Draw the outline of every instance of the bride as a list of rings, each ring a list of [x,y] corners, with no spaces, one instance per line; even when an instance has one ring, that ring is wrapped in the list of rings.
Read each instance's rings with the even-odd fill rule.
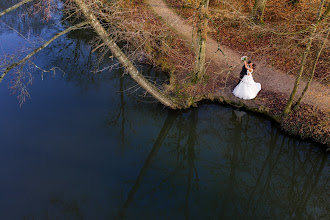
[[[260,83],[256,83],[253,79],[252,73],[255,68],[255,64],[251,63],[249,64],[248,65],[246,61],[244,61],[244,64],[247,70],[247,74],[245,75],[244,76],[240,82],[235,88],[233,91],[233,94],[237,97],[243,99],[251,99],[255,98],[261,89],[261,85]]]

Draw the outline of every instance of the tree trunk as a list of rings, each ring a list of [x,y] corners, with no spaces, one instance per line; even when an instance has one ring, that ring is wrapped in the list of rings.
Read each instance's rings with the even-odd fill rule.
[[[198,11],[197,33],[197,52],[196,57],[195,72],[197,77],[197,81],[199,81],[204,78],[205,74],[205,60],[206,54],[205,56],[206,48],[207,31],[208,21],[208,12],[209,0],[202,0],[200,3]]]
[[[37,53],[46,47],[53,41],[59,37],[73,30],[75,30],[79,28],[88,24],[88,22],[84,21],[86,22],[83,22],[74,26],[70,27],[63,31],[58,33],[53,37],[41,46],[29,54],[19,61],[15,63],[14,63],[8,67],[6,69],[4,72],[0,77],[0,83],[1,83],[3,79],[9,71],[16,67],[17,66],[22,64],[25,62]]]
[[[310,51],[311,46],[313,39],[315,33],[321,16],[321,12],[324,2],[324,0],[321,0],[320,7],[319,5],[318,13],[316,19],[315,24],[312,25],[311,29],[310,34],[307,45],[302,57],[299,69],[297,73],[296,78],[294,85],[294,87],[292,91],[289,99],[283,111],[283,115],[286,115],[291,112],[291,107],[293,103],[295,95],[297,91],[301,77],[303,72],[307,57]]]
[[[254,4],[252,12],[252,16],[253,20],[254,20],[259,23],[262,24],[264,24],[263,15],[264,17],[264,11],[266,4],[267,0],[255,0],[255,4]]]
[[[112,53],[125,68],[133,79],[143,88],[150,94],[159,101],[166,106],[174,109],[181,108],[171,97],[166,95],[159,89],[148,81],[135,67],[128,58],[121,50],[118,46],[109,35],[100,23],[95,15],[91,11],[88,7],[83,0],[73,0],[78,6],[83,13],[85,17],[89,20],[95,31],[107,46],[108,46]]]
[[[312,71],[311,69],[311,74],[309,80],[304,89],[301,95],[295,105],[294,108],[295,109],[300,105],[301,101],[309,87],[313,79],[315,71],[317,64],[318,61],[321,53],[323,49],[329,35],[330,29],[330,27],[329,26],[327,33],[323,42],[318,51],[314,61]]]
[[[323,20],[324,19],[329,15],[330,11],[330,2],[327,2],[327,7],[325,11],[322,15],[320,19]]]
[[[15,5],[1,12],[0,13],[0,17],[13,10],[17,8],[26,3],[33,1],[34,0],[25,0],[21,1],[20,3],[18,3]]]

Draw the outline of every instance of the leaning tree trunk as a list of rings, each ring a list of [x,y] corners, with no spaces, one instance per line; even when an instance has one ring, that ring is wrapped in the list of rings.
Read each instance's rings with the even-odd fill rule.
[[[329,27],[324,40],[318,51],[314,61],[312,71],[311,69],[311,74],[309,80],[304,89],[301,95],[297,101],[294,107],[295,110],[300,104],[302,100],[310,85],[313,79],[315,72],[316,67],[321,53],[325,45],[330,32],[330,27]]]
[[[11,7],[1,12],[0,13],[0,17],[13,10],[21,6],[22,5],[32,1],[34,0],[24,0]]]
[[[148,81],[136,68],[128,58],[121,50],[111,37],[109,35],[105,29],[100,23],[95,15],[91,11],[87,5],[85,4],[84,0],[73,0],[78,5],[79,9],[83,12],[84,15],[90,22],[95,31],[107,46],[108,46],[112,53],[125,68],[132,78],[143,88],[150,94],[164,105],[173,109],[180,108],[180,107],[171,97],[166,95],[159,89]]]
[[[208,18],[208,10],[209,0],[202,0],[200,3],[198,11],[197,33],[197,50],[196,57],[195,72],[197,77],[197,81],[198,81],[204,78],[205,72],[205,67],[206,47],[207,32]]]
[[[297,73],[296,78],[294,85],[294,87],[292,91],[289,99],[283,111],[283,115],[286,115],[290,113],[291,111],[291,107],[293,103],[295,95],[297,91],[301,77],[303,72],[307,57],[310,51],[310,50],[314,35],[318,26],[319,20],[320,22],[321,12],[324,2],[324,0],[321,0],[320,6],[319,7],[318,12],[315,23],[311,27],[311,29],[307,45],[302,57],[299,69]]]
[[[73,30],[76,30],[88,24],[88,22],[84,21],[86,22],[82,22],[74,26],[68,28],[63,31],[58,33],[51,38],[51,39],[46,42],[41,46],[38,48],[34,50],[29,54],[19,61],[12,64],[6,68],[6,69],[0,77],[0,83],[1,83],[3,79],[7,74],[9,71],[20,65],[25,63],[27,61],[33,56],[46,47],[52,42],[58,38],[59,37]]]
[[[264,23],[263,17],[264,15],[264,11],[266,4],[267,0],[255,0],[255,3],[252,10],[252,16],[253,20],[254,20],[259,23],[262,24]]]

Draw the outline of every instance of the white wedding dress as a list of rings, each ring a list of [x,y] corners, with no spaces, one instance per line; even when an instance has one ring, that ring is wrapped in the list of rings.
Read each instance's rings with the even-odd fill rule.
[[[248,69],[247,74],[248,75],[244,75],[244,76],[240,82],[235,88],[233,91],[233,94],[237,97],[243,99],[251,99],[255,98],[261,89],[261,85],[260,83],[256,83],[253,79],[252,72],[251,73]]]

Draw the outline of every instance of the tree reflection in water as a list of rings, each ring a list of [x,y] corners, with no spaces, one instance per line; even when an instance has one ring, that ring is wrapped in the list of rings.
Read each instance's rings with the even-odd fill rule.
[[[323,172],[327,164],[328,154],[321,152],[316,152],[305,144],[299,148],[300,142],[284,135],[274,126],[270,126],[270,122],[246,115],[240,118],[232,111],[224,110],[223,124],[231,122],[232,126],[226,130],[210,126],[202,126],[215,117],[211,112],[208,116],[200,117],[198,111],[203,115],[208,108],[204,106],[199,109],[193,109],[186,113],[180,114],[171,125],[172,129],[168,133],[163,146],[168,150],[158,151],[157,160],[153,160],[153,174],[158,169],[161,173],[153,178],[147,178],[147,185],[158,185],[149,193],[144,192],[144,199],[158,203],[155,196],[155,189],[171,196],[158,199],[170,199],[174,204],[165,216],[171,217],[183,215],[187,219],[194,219],[200,217],[223,219],[263,219],[267,218],[274,219],[283,218],[304,219],[310,217],[326,217],[329,204],[326,191],[329,178],[328,173]],[[132,191],[136,194],[143,183],[140,174],[124,205],[127,214],[129,210],[129,205],[132,201]],[[222,142],[214,147],[204,143],[204,138],[210,140],[211,137],[215,139],[212,143]],[[265,129],[264,134],[259,135],[264,139],[255,138],[250,135],[260,131],[260,129]],[[140,173],[146,174],[145,165]],[[151,160],[147,159],[146,164],[150,167]],[[135,200],[135,209],[140,200]],[[179,192],[185,188],[185,193]],[[206,155],[212,155],[209,159]],[[176,157],[176,162],[172,161]]]
[[[316,150],[316,145],[294,139],[283,134],[269,121],[251,114],[241,115],[235,110],[210,104],[186,111],[168,112],[157,105],[140,101],[136,95],[129,96],[127,90],[132,87],[132,81],[124,76],[122,69],[95,74],[93,63],[97,57],[86,44],[94,37],[92,31],[80,30],[60,39],[38,55],[37,61],[44,64],[43,68],[58,66],[65,71],[65,80],[74,84],[83,93],[87,93],[93,88],[102,88],[103,83],[107,83],[106,88],[108,103],[104,107],[108,112],[103,122],[111,135],[117,131],[118,136],[105,144],[111,148],[113,143],[119,143],[117,147],[121,154],[106,154],[106,160],[119,162],[129,160],[144,160],[137,172],[136,165],[126,164],[116,167],[119,171],[132,171],[119,179],[104,180],[112,168],[107,167],[104,172],[99,174],[104,182],[96,184],[105,185],[112,181],[116,182],[109,189],[111,195],[121,192],[126,192],[119,200],[116,196],[110,204],[104,204],[109,218],[115,216],[120,218],[153,217],[197,219],[197,218],[216,219],[316,219],[329,218],[329,154]],[[86,212],[96,210],[84,209],[83,199],[69,198],[70,192],[56,193],[50,192],[49,206],[54,208],[66,218],[84,218]],[[35,18],[33,26],[23,25],[28,21],[20,22],[15,15],[10,17],[5,17],[7,23],[11,23],[18,30],[26,34],[32,27],[34,34],[42,33],[42,27],[48,28]],[[146,65],[144,73],[156,79],[161,77]],[[100,65],[100,69],[117,62],[106,57]],[[96,145],[92,154],[103,148],[97,148],[98,140],[91,140]],[[9,1],[0,1],[0,7],[6,8]],[[82,157],[80,166],[84,166],[86,158],[96,161],[88,157]],[[134,154],[134,158],[128,157],[129,153]],[[134,142],[139,142],[139,148],[131,147],[138,145]],[[6,29],[0,29],[0,34]],[[98,199],[103,196],[95,195]],[[100,170],[93,170],[94,174]],[[148,151],[148,155],[142,153]]]
[[[121,211],[120,216],[121,218],[125,217],[125,212],[129,205],[132,201],[134,197],[134,195],[138,189],[147,171],[147,170],[155,158],[160,147],[161,147],[164,140],[168,132],[171,128],[177,116],[177,115],[170,112],[168,112],[168,115],[160,132],[144,164],[140,172],[139,173],[134,185],[133,186],[131,190],[129,191],[128,196],[125,202]]]

